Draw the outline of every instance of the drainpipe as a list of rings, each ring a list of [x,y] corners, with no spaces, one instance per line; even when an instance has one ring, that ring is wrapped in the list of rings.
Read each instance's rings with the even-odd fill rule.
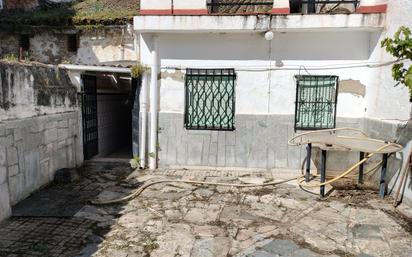
[[[157,141],[158,119],[158,97],[159,99],[158,92],[158,74],[159,70],[158,49],[158,40],[156,36],[154,36],[153,39],[152,62],[151,73],[150,100],[150,136],[149,159],[149,167],[152,171],[157,168]]]
[[[147,72],[146,72],[142,74],[141,100],[141,129],[140,150],[140,154],[139,152],[140,160],[140,168],[143,168],[142,169],[146,168],[146,160],[147,138],[147,128],[148,118],[147,120],[148,110],[149,97],[148,90],[148,76]]]

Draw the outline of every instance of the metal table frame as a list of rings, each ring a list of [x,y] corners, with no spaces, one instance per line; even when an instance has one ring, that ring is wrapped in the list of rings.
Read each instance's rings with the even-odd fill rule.
[[[385,153],[382,158],[383,158],[382,163],[380,183],[380,189],[379,194],[381,198],[385,197],[387,193],[387,186],[386,182],[387,168],[387,163],[389,154]],[[321,149],[320,172],[320,183],[324,183],[326,180],[326,168],[327,154],[327,150]],[[306,165],[305,182],[309,183],[311,175],[310,173],[311,163],[312,149],[312,145],[313,144],[309,143],[306,148],[307,152]],[[359,165],[359,172],[358,181],[359,185],[364,183],[364,164]],[[320,196],[325,197],[325,185],[320,186]],[[360,151],[360,161],[365,158],[365,153]]]

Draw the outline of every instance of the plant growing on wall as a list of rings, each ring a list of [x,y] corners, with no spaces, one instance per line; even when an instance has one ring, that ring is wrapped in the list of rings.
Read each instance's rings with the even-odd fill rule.
[[[141,76],[144,72],[148,70],[148,67],[139,63],[140,64],[133,65],[131,68],[131,74],[132,78],[137,78]]]
[[[16,62],[18,61],[18,57],[14,54],[6,54],[3,58],[3,60],[10,62]]]
[[[130,160],[129,163],[131,166],[131,168],[136,169],[140,167],[140,162],[141,160],[139,156],[134,156],[133,159]]]
[[[402,61],[412,61],[412,46],[411,29],[402,25],[394,35],[393,38],[386,38],[381,42],[381,46],[385,48],[388,53],[397,58],[399,62],[393,65],[392,70],[392,75],[394,80],[398,82],[397,85],[403,84],[409,89],[410,97],[412,101],[412,65],[407,65]]]

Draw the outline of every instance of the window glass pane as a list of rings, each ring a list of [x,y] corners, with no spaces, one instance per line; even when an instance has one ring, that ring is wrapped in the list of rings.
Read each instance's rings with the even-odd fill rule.
[[[185,118],[185,128],[192,129],[228,130],[234,130],[234,118],[235,94],[234,87],[236,77],[234,69],[188,69],[186,76],[186,95]]]
[[[338,80],[338,76],[317,76],[299,75],[301,76],[296,76],[297,82],[295,125],[295,129],[321,129],[334,128],[336,121],[336,112]]]

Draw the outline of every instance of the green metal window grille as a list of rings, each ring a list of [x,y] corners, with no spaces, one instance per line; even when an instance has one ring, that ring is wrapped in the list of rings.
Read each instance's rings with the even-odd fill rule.
[[[295,112],[295,130],[307,130],[328,129],[336,127],[336,109],[337,103],[338,81],[339,80],[338,76],[321,76],[299,75],[296,76],[297,86]]]
[[[235,102],[235,85],[236,75],[234,69],[186,69],[185,94],[185,127],[188,129],[211,130],[234,130]]]

